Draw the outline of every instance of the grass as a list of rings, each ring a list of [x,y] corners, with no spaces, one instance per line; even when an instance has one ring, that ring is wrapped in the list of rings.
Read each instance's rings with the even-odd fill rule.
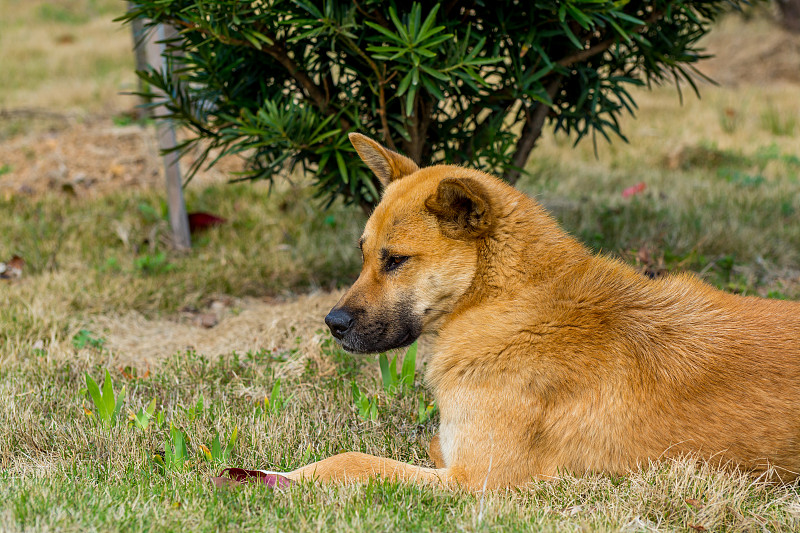
[[[112,371],[117,391],[123,382],[127,390],[124,411],[138,409],[156,399],[156,412],[165,414],[160,426],[156,421],[144,431],[120,423],[109,429],[84,414],[83,407],[93,407],[83,391],[85,371],[99,378],[104,370],[103,349],[87,346],[71,353],[29,357],[25,362],[3,370],[2,393],[8,400],[0,406],[2,465],[0,492],[0,529],[29,529],[146,531],[188,528],[199,531],[224,529],[232,524],[245,531],[268,527],[279,530],[478,530],[500,527],[511,530],[653,529],[666,530],[698,526],[708,530],[758,528],[790,530],[800,526],[797,488],[763,485],[746,477],[679,461],[648,466],[626,477],[591,476],[579,479],[566,473],[556,482],[536,482],[515,491],[481,495],[381,482],[343,487],[298,486],[282,493],[256,488],[214,490],[206,479],[227,464],[286,470],[342,450],[357,450],[426,463],[420,450],[435,428],[433,421],[418,425],[412,415],[414,395],[387,396],[382,389],[374,359],[360,361],[354,379],[381,401],[376,423],[360,418],[353,407],[349,387],[338,375],[319,376],[313,367],[282,384],[293,394],[278,413],[263,413],[257,408],[276,380],[271,376],[277,361],[267,354],[230,354],[212,361],[196,353],[177,353],[167,359],[146,378],[130,379],[118,371]],[[154,457],[163,455],[171,424],[188,436],[188,463],[179,469],[165,471]],[[210,446],[216,434],[229,435],[238,427],[238,439],[228,462],[210,463],[199,446]],[[353,357],[330,348],[324,357],[343,359]],[[204,397],[202,410],[193,408]]]
[[[130,29],[111,22],[124,8],[118,0],[63,0],[58,2],[9,0],[0,0],[0,46],[4,58],[0,81],[0,108],[46,108],[58,112],[89,113],[106,112],[123,104],[131,98],[119,94],[120,89],[129,91],[135,89],[134,60],[131,50],[132,40]],[[16,132],[23,126],[12,120],[0,127],[0,139],[8,131]]]
[[[254,296],[336,287],[356,275],[359,264],[355,244],[364,218],[340,206],[322,214],[310,200],[310,191],[293,189],[268,196],[264,187],[216,185],[186,195],[190,210],[211,211],[231,221],[196,238],[192,254],[175,254],[170,249],[159,191],[128,194],[120,192],[90,201],[75,200],[68,195],[47,196],[28,201],[17,198],[0,201],[0,210],[7,215],[0,223],[0,257],[9,258],[16,253],[27,261],[25,282],[6,286],[0,294],[0,323],[7,325],[0,340],[0,363],[20,357],[25,347],[39,339],[65,336],[71,322],[92,314],[120,312],[132,309],[152,316],[162,313],[174,313],[185,308],[203,308],[215,294]]]
[[[425,449],[438,421],[420,416],[419,407],[431,401],[419,380],[387,392],[377,358],[347,355],[323,332],[322,315],[357,274],[360,260],[355,244],[365,218],[340,205],[321,213],[301,179],[268,195],[263,185],[226,185],[198,179],[186,189],[189,210],[215,213],[229,221],[195,237],[193,250],[181,255],[169,246],[161,185],[75,196],[64,190],[0,195],[0,262],[19,254],[26,262],[21,279],[0,284],[0,530],[118,531],[312,530],[502,530],[539,531],[799,530],[800,498],[797,486],[774,486],[688,460],[647,465],[625,477],[564,475],[555,482],[537,482],[513,491],[481,495],[381,482],[330,488],[304,484],[279,493],[249,486],[236,490],[213,490],[207,479],[226,466],[287,470],[341,451],[356,450],[427,465]],[[590,141],[573,147],[570,139],[545,135],[519,187],[540,199],[568,229],[597,251],[618,255],[651,275],[689,269],[725,290],[777,298],[800,299],[800,104],[795,83],[702,87],[702,101],[688,94],[682,107],[671,88],[635,93],[639,114],[622,125],[632,144],[597,142],[597,158]],[[152,124],[130,124],[129,102],[116,91],[133,85],[130,34],[110,22],[121,7],[110,0],[52,2],[0,0],[0,48],[5,59],[0,88],[0,108],[42,109],[44,113],[100,114],[120,127],[144,127],[152,137]],[[126,388],[118,418],[103,424],[87,384],[86,373],[101,387],[108,370],[116,397]],[[38,135],[43,130],[24,113],[0,126],[0,143]],[[165,462],[167,448],[175,450],[175,430],[187,437],[188,461]],[[10,164],[0,160],[0,185],[36,157]],[[234,431],[238,435],[230,453],[207,458],[216,436],[225,447]],[[739,25],[725,22],[722,40],[749,34]],[[354,400],[354,388],[375,407],[362,416]],[[626,199],[621,192],[643,181],[645,190]],[[216,312],[210,326],[196,326],[197,317]],[[421,347],[418,369],[425,365],[425,346]],[[57,126],[69,137],[69,119]],[[152,417],[144,414],[155,400]]]

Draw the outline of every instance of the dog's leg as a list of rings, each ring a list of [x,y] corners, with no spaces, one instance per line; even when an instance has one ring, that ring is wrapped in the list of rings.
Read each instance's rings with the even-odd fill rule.
[[[347,452],[324,459],[283,475],[294,481],[298,481],[302,479],[341,483],[366,480],[370,478],[389,479],[415,483],[430,483],[444,487],[453,481],[447,469],[426,468],[412,465],[389,459],[356,452]]]
[[[440,442],[439,433],[433,436],[429,444],[428,451],[429,458],[431,459],[436,467],[440,469],[445,467],[445,465]]]

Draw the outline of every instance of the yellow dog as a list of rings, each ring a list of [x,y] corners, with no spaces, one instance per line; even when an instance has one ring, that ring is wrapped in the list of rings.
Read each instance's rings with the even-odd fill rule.
[[[357,133],[349,137],[362,158],[386,188],[359,241],[364,264],[359,278],[326,317],[326,323],[345,349],[354,352],[377,352],[408,345],[424,333],[435,334],[435,348],[425,377],[440,407],[441,426],[429,449],[436,468],[425,468],[359,453],[344,453],[285,474],[289,479],[360,480],[375,476],[445,484],[456,483],[470,489],[513,486],[556,475],[559,471],[624,473],[649,460],[689,453],[759,473],[771,468],[785,481],[800,473],[800,303],[738,296],[718,291],[690,274],[651,280],[619,261],[594,254],[560,228],[538,203],[493,176],[463,167],[440,165],[421,169],[412,161]]]

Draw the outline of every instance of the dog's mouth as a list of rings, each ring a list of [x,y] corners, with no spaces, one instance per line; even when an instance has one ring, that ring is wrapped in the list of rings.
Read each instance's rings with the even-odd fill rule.
[[[377,353],[410,345],[420,336],[422,329],[422,321],[415,318],[408,308],[402,307],[383,312],[376,316],[368,316],[363,310],[350,308],[346,306],[337,306],[330,311],[325,320],[332,334],[340,343],[345,350],[352,353]]]
[[[377,339],[376,341],[367,341],[361,337],[337,339],[345,351],[356,354],[362,354],[384,352],[393,349],[402,348],[410,345],[418,339],[419,333],[416,334],[411,331],[406,331],[400,339],[388,341],[385,337]]]

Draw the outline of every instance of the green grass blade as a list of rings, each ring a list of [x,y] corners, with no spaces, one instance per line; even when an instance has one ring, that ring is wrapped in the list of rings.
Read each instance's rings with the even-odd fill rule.
[[[408,349],[404,358],[401,371],[401,380],[404,386],[413,387],[416,369],[417,342],[414,342]]]

